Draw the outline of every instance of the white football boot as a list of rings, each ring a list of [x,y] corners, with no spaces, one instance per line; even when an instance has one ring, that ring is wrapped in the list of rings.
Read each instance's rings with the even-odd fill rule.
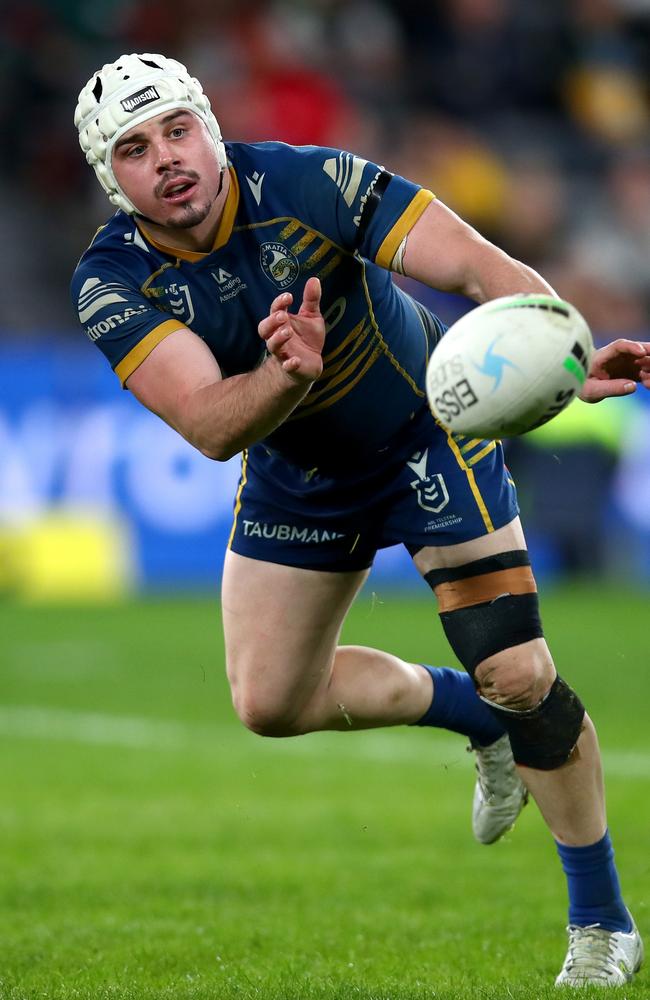
[[[609,931],[601,928],[597,925],[582,927],[571,925],[567,928],[569,936],[569,947],[563,966],[556,980],[556,986],[582,987],[593,985],[606,987],[623,985],[631,980],[641,966],[644,956],[644,946],[638,930],[632,920],[632,930],[626,933]]]
[[[472,815],[472,828],[476,840],[485,845],[495,842],[512,827],[528,799],[528,792],[520,778],[516,769],[508,736],[505,734],[488,747],[472,746],[467,749],[476,753],[476,769],[478,774],[474,793]]]

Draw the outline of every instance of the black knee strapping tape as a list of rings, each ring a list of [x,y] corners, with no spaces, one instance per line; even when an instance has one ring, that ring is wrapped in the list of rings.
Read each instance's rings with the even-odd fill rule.
[[[514,712],[502,709],[488,702],[491,709],[508,732],[515,762],[520,765],[540,770],[554,770],[568,761],[576,745],[581,732],[585,709],[577,695],[558,675],[547,696],[539,706],[528,712]]]
[[[539,612],[537,593],[527,594],[506,594],[492,601],[457,610],[441,613],[440,618],[447,638],[455,654],[468,672],[473,676],[477,666],[482,660],[503,650],[543,636],[543,630]]]
[[[503,552],[492,555],[458,566],[452,566],[431,570],[424,575],[424,579],[434,591],[439,584],[452,581],[459,581],[467,578],[519,567],[530,566],[530,559],[527,550],[522,549]]]

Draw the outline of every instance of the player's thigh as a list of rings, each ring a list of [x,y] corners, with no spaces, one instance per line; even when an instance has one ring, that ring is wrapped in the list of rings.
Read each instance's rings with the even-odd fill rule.
[[[223,621],[228,675],[235,700],[263,700],[268,707],[271,703],[281,706],[290,702],[297,708],[306,703],[320,685],[328,683],[339,635],[346,614],[368,571],[335,572],[312,570],[257,560],[227,551],[222,584]]]
[[[465,565],[479,559],[509,551],[525,551],[527,547],[521,522],[519,517],[515,517],[511,522],[502,527],[473,539],[450,545],[438,546],[424,546],[414,554],[413,559],[418,570],[423,577],[432,570]]]

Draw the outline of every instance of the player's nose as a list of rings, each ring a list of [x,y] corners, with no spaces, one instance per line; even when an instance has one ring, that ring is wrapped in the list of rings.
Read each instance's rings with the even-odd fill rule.
[[[177,151],[164,142],[160,142],[156,148],[156,169],[161,172],[167,170],[172,166],[176,166],[180,163]]]

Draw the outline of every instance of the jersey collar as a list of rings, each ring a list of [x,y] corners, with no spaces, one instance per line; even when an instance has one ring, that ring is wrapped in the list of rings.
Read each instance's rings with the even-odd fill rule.
[[[223,247],[228,241],[231,235],[240,199],[240,188],[234,167],[229,166],[230,186],[212,248],[206,252],[196,252],[169,246],[157,240],[148,232],[144,223],[136,219],[136,224],[148,243],[167,255],[191,262],[196,262],[204,259],[211,253]]]

